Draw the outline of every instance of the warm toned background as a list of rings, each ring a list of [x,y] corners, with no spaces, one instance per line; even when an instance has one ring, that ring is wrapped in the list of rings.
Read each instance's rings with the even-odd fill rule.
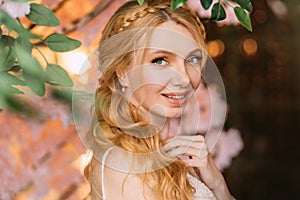
[[[244,143],[244,148],[240,154],[224,172],[227,181],[232,192],[240,200],[265,199],[298,199],[300,188],[300,161],[299,157],[300,127],[300,103],[299,99],[300,75],[300,36],[300,2],[296,0],[283,1],[286,7],[278,6],[279,0],[253,0],[254,11],[251,15],[253,27],[252,33],[238,26],[218,26],[212,23],[205,24],[207,30],[209,46],[209,51],[223,75],[230,109],[226,126],[237,128],[241,132]],[[53,97],[50,91],[44,98],[30,97],[33,104],[41,111],[39,119],[0,111],[0,198],[21,200],[26,199],[81,199],[88,193],[88,187],[82,174],[82,170],[85,162],[83,155],[86,151],[78,136],[70,115],[70,107]],[[97,0],[46,0],[42,2],[55,11],[62,23],[56,30],[82,41],[83,45],[79,50],[88,53],[97,43],[101,36],[100,32],[110,15],[123,1]],[[43,29],[33,27],[34,32],[45,31],[51,33],[53,29]]]

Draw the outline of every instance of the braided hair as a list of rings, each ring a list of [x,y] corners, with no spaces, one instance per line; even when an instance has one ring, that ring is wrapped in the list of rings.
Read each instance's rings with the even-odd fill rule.
[[[167,0],[166,1],[154,0],[152,1],[145,1],[142,5],[138,5],[136,1],[130,1],[126,3],[116,11],[116,15],[114,15],[108,23],[107,27],[111,27],[112,28],[105,31],[109,32],[108,36],[111,36],[126,30],[130,30],[132,24],[139,19],[143,18],[147,15],[150,15],[156,13],[160,13],[164,14],[167,18],[173,20],[170,17],[172,12],[182,12],[189,13],[193,17],[193,21],[190,23],[197,23],[200,33],[205,40],[206,34],[204,26],[201,21],[198,15],[193,11],[189,9],[184,5],[175,11],[171,10],[171,2]]]

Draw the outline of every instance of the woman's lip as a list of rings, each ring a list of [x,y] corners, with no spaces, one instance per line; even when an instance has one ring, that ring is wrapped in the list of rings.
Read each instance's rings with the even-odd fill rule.
[[[179,106],[183,104],[186,100],[186,93],[180,93],[182,94],[176,93],[165,93],[161,95],[170,103],[174,105]],[[169,96],[182,96],[182,98],[173,98]]]
[[[184,95],[185,97],[188,92],[171,92],[169,93],[163,93],[163,95],[172,96],[183,96]]]

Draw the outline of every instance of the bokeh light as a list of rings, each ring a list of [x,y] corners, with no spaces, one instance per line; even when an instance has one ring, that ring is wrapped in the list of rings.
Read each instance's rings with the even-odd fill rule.
[[[210,41],[207,43],[207,47],[208,53],[211,57],[215,57],[219,56],[223,54],[225,50],[225,46],[223,41],[219,40],[212,40],[214,41]]]
[[[253,15],[255,20],[256,21],[261,24],[265,23],[267,19],[267,17],[268,17],[266,12],[264,10],[258,9],[256,10],[255,10]]]
[[[73,74],[81,74],[85,72],[88,68],[90,65],[90,63],[87,63],[88,59],[87,60],[87,56],[84,52],[80,51],[72,51],[72,52],[60,54],[60,63],[62,63],[67,69],[67,70]]]
[[[252,38],[248,38],[244,40],[242,44],[243,49],[246,54],[248,55],[252,55],[256,53],[258,48],[257,42],[253,39]]]

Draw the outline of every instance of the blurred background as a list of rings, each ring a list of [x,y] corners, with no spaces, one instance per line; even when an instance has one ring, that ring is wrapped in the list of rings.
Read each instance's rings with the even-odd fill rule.
[[[238,156],[234,157],[229,167],[225,168],[223,172],[232,193],[237,199],[245,200],[260,199],[296,199],[300,190],[300,153],[299,149],[300,139],[300,71],[299,67],[300,61],[300,2],[296,0],[252,0],[253,8],[251,15],[253,33],[236,24],[233,19],[222,23],[206,23],[208,52],[215,62],[223,76],[229,107],[228,117],[224,129],[234,128],[239,131],[244,145]],[[34,110],[29,114],[15,113],[4,110],[0,110],[0,200],[6,200],[41,199],[45,200],[60,199],[82,199],[89,191],[89,186],[81,173],[87,161],[87,153],[86,149],[79,139],[71,114],[71,105],[50,89],[43,98],[32,94],[26,96]],[[56,53],[44,50],[48,58],[62,64],[74,80],[78,77],[83,62],[99,41],[102,29],[113,12],[125,1],[95,0],[44,0],[40,2],[52,9],[61,21],[61,26],[53,28],[32,27],[32,32],[58,32],[66,34],[81,41],[83,45],[78,49],[68,53]]]

